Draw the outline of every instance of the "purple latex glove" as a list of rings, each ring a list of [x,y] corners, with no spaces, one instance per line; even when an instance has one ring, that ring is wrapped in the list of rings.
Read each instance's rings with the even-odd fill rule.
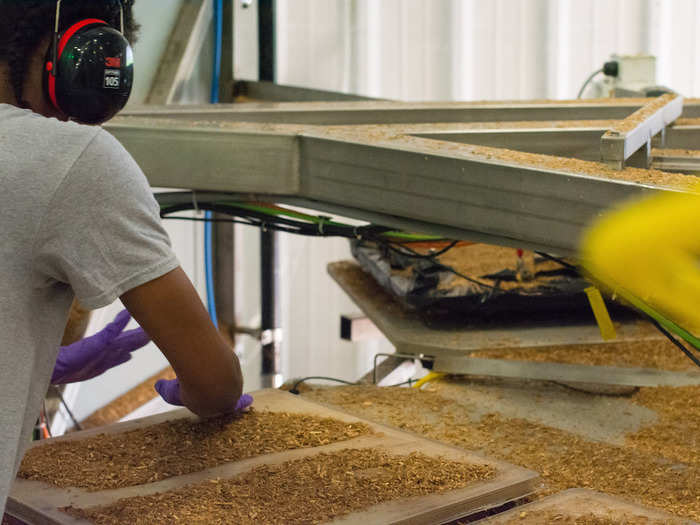
[[[154,388],[167,403],[178,406],[184,406],[180,394],[180,386],[177,378],[170,380],[161,379],[155,383]],[[239,412],[244,410],[250,406],[253,402],[253,397],[249,394],[244,394],[239,398],[232,412]]]
[[[99,332],[92,336],[60,349],[51,380],[52,384],[64,384],[87,380],[102,374],[106,371],[129,360],[132,352],[146,345],[150,340],[149,336],[140,328],[123,332],[131,318],[128,310],[122,310],[112,322]]]

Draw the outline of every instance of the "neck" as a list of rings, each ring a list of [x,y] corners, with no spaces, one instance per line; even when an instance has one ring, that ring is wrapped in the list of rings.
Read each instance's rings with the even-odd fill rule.
[[[17,101],[10,80],[9,66],[4,62],[0,62],[0,103],[17,105]]]

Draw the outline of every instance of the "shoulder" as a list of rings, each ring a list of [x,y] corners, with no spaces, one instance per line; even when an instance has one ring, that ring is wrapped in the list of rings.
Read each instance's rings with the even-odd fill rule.
[[[94,138],[99,133],[100,128],[78,124],[73,122],[64,122],[54,118],[48,118],[28,110],[5,104],[0,104],[0,128],[9,139],[21,142],[28,147],[34,146],[38,154],[45,152],[52,155],[63,150],[62,157],[77,156]]]

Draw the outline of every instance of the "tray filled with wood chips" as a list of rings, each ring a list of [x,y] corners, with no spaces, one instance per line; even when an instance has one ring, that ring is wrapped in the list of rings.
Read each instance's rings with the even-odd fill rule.
[[[535,472],[355,417],[278,390],[264,390],[253,394],[256,402],[248,413],[201,421],[185,409],[38,442],[26,453],[8,501],[7,512],[28,523],[53,524],[184,523],[192,524],[315,523],[442,523],[516,500],[536,491],[540,478]]]
[[[570,489],[517,508],[477,522],[486,525],[537,525],[547,523],[566,525],[686,525],[697,524],[693,521],[677,517],[665,512],[635,504],[606,494],[586,489]]]

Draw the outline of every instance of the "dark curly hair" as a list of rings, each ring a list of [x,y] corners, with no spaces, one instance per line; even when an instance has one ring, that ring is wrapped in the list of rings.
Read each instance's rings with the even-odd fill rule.
[[[20,106],[27,106],[23,101],[23,91],[28,59],[45,37],[53,32],[55,23],[56,0],[0,0],[0,60],[9,64],[10,80],[17,101]],[[133,19],[133,5],[135,0],[62,0],[61,11],[60,31],[63,31],[75,23],[86,18],[100,18],[116,28],[120,26],[120,2],[124,7],[124,35],[133,44],[139,27]]]

